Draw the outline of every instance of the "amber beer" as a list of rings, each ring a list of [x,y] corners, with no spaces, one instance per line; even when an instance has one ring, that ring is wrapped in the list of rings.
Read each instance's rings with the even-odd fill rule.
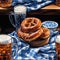
[[[12,46],[11,37],[7,35],[0,35],[0,60],[12,60]]]
[[[0,0],[0,7],[4,8],[5,7],[10,7],[12,3],[12,0]]]
[[[59,60],[60,58],[60,35],[57,35],[56,40],[56,48],[57,56],[57,60]]]
[[[60,6],[60,0],[56,0],[56,5],[59,6]]]

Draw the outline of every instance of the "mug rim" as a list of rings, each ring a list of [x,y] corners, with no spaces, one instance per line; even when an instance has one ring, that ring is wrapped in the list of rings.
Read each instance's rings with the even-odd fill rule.
[[[10,35],[4,34],[0,34],[0,38],[4,39],[2,40],[0,40],[0,44],[7,44],[12,43],[11,39],[12,41],[12,37]],[[5,36],[5,38],[1,38],[4,37]]]
[[[26,9],[28,8],[24,5],[18,5],[14,6],[14,13],[16,9],[16,7],[20,7],[18,6],[23,7],[24,7],[24,11],[28,10]]]
[[[42,24],[42,26],[50,29],[57,28],[58,27],[58,23],[54,21],[44,21]],[[52,28],[50,25],[49,27],[45,26],[47,22],[48,23],[49,22],[53,24],[54,22],[55,24],[55,26],[52,25]]]
[[[27,7],[24,5],[19,5],[21,4],[14,6],[14,8],[18,6],[22,6]]]

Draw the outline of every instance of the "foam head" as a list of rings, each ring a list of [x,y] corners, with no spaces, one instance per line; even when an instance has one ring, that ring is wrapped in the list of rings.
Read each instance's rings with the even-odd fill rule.
[[[18,5],[14,7],[14,12],[17,14],[21,14],[19,13],[23,14],[26,14],[26,7],[21,5]]]
[[[60,35],[57,35],[56,40],[57,43],[60,43]]]
[[[9,35],[5,35],[3,34],[1,35],[0,36],[0,44],[7,44],[11,43],[11,39],[12,39]]]

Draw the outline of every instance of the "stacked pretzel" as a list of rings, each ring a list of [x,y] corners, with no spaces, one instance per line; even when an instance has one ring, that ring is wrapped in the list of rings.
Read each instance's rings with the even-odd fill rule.
[[[21,26],[18,30],[17,32],[18,36],[24,40],[25,41],[29,43],[30,45],[35,47],[44,45],[48,43],[50,34],[50,30],[46,28],[40,26],[42,26],[42,23],[40,19],[33,17],[28,17],[30,18],[26,18],[22,21]]]

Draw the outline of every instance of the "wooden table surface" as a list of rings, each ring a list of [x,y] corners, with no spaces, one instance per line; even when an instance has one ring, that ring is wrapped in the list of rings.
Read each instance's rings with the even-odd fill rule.
[[[60,10],[60,7],[54,4],[50,4],[52,5],[49,5],[41,9],[49,9],[50,10],[51,9]]]
[[[32,15],[36,15],[34,14],[41,15],[60,15],[60,7],[54,4],[51,4],[47,6],[42,8],[37,11],[32,11],[29,13],[27,14]]]
[[[35,12],[36,12],[36,14],[43,14],[45,11],[48,16],[49,11],[51,15],[51,12],[52,12],[52,14],[55,13],[59,14],[60,13],[60,7],[53,4],[51,4],[38,10],[37,10],[37,12],[35,11],[32,12],[32,14],[35,14]],[[10,8],[2,8],[0,7],[0,16],[1,14],[8,14],[11,11],[13,10],[13,7],[10,7]],[[31,13],[31,12],[29,14]],[[42,12],[43,12],[43,13]],[[47,13],[48,12],[48,13]]]
[[[8,15],[10,11],[13,11],[13,7],[5,8],[1,8],[0,6],[0,15]]]

